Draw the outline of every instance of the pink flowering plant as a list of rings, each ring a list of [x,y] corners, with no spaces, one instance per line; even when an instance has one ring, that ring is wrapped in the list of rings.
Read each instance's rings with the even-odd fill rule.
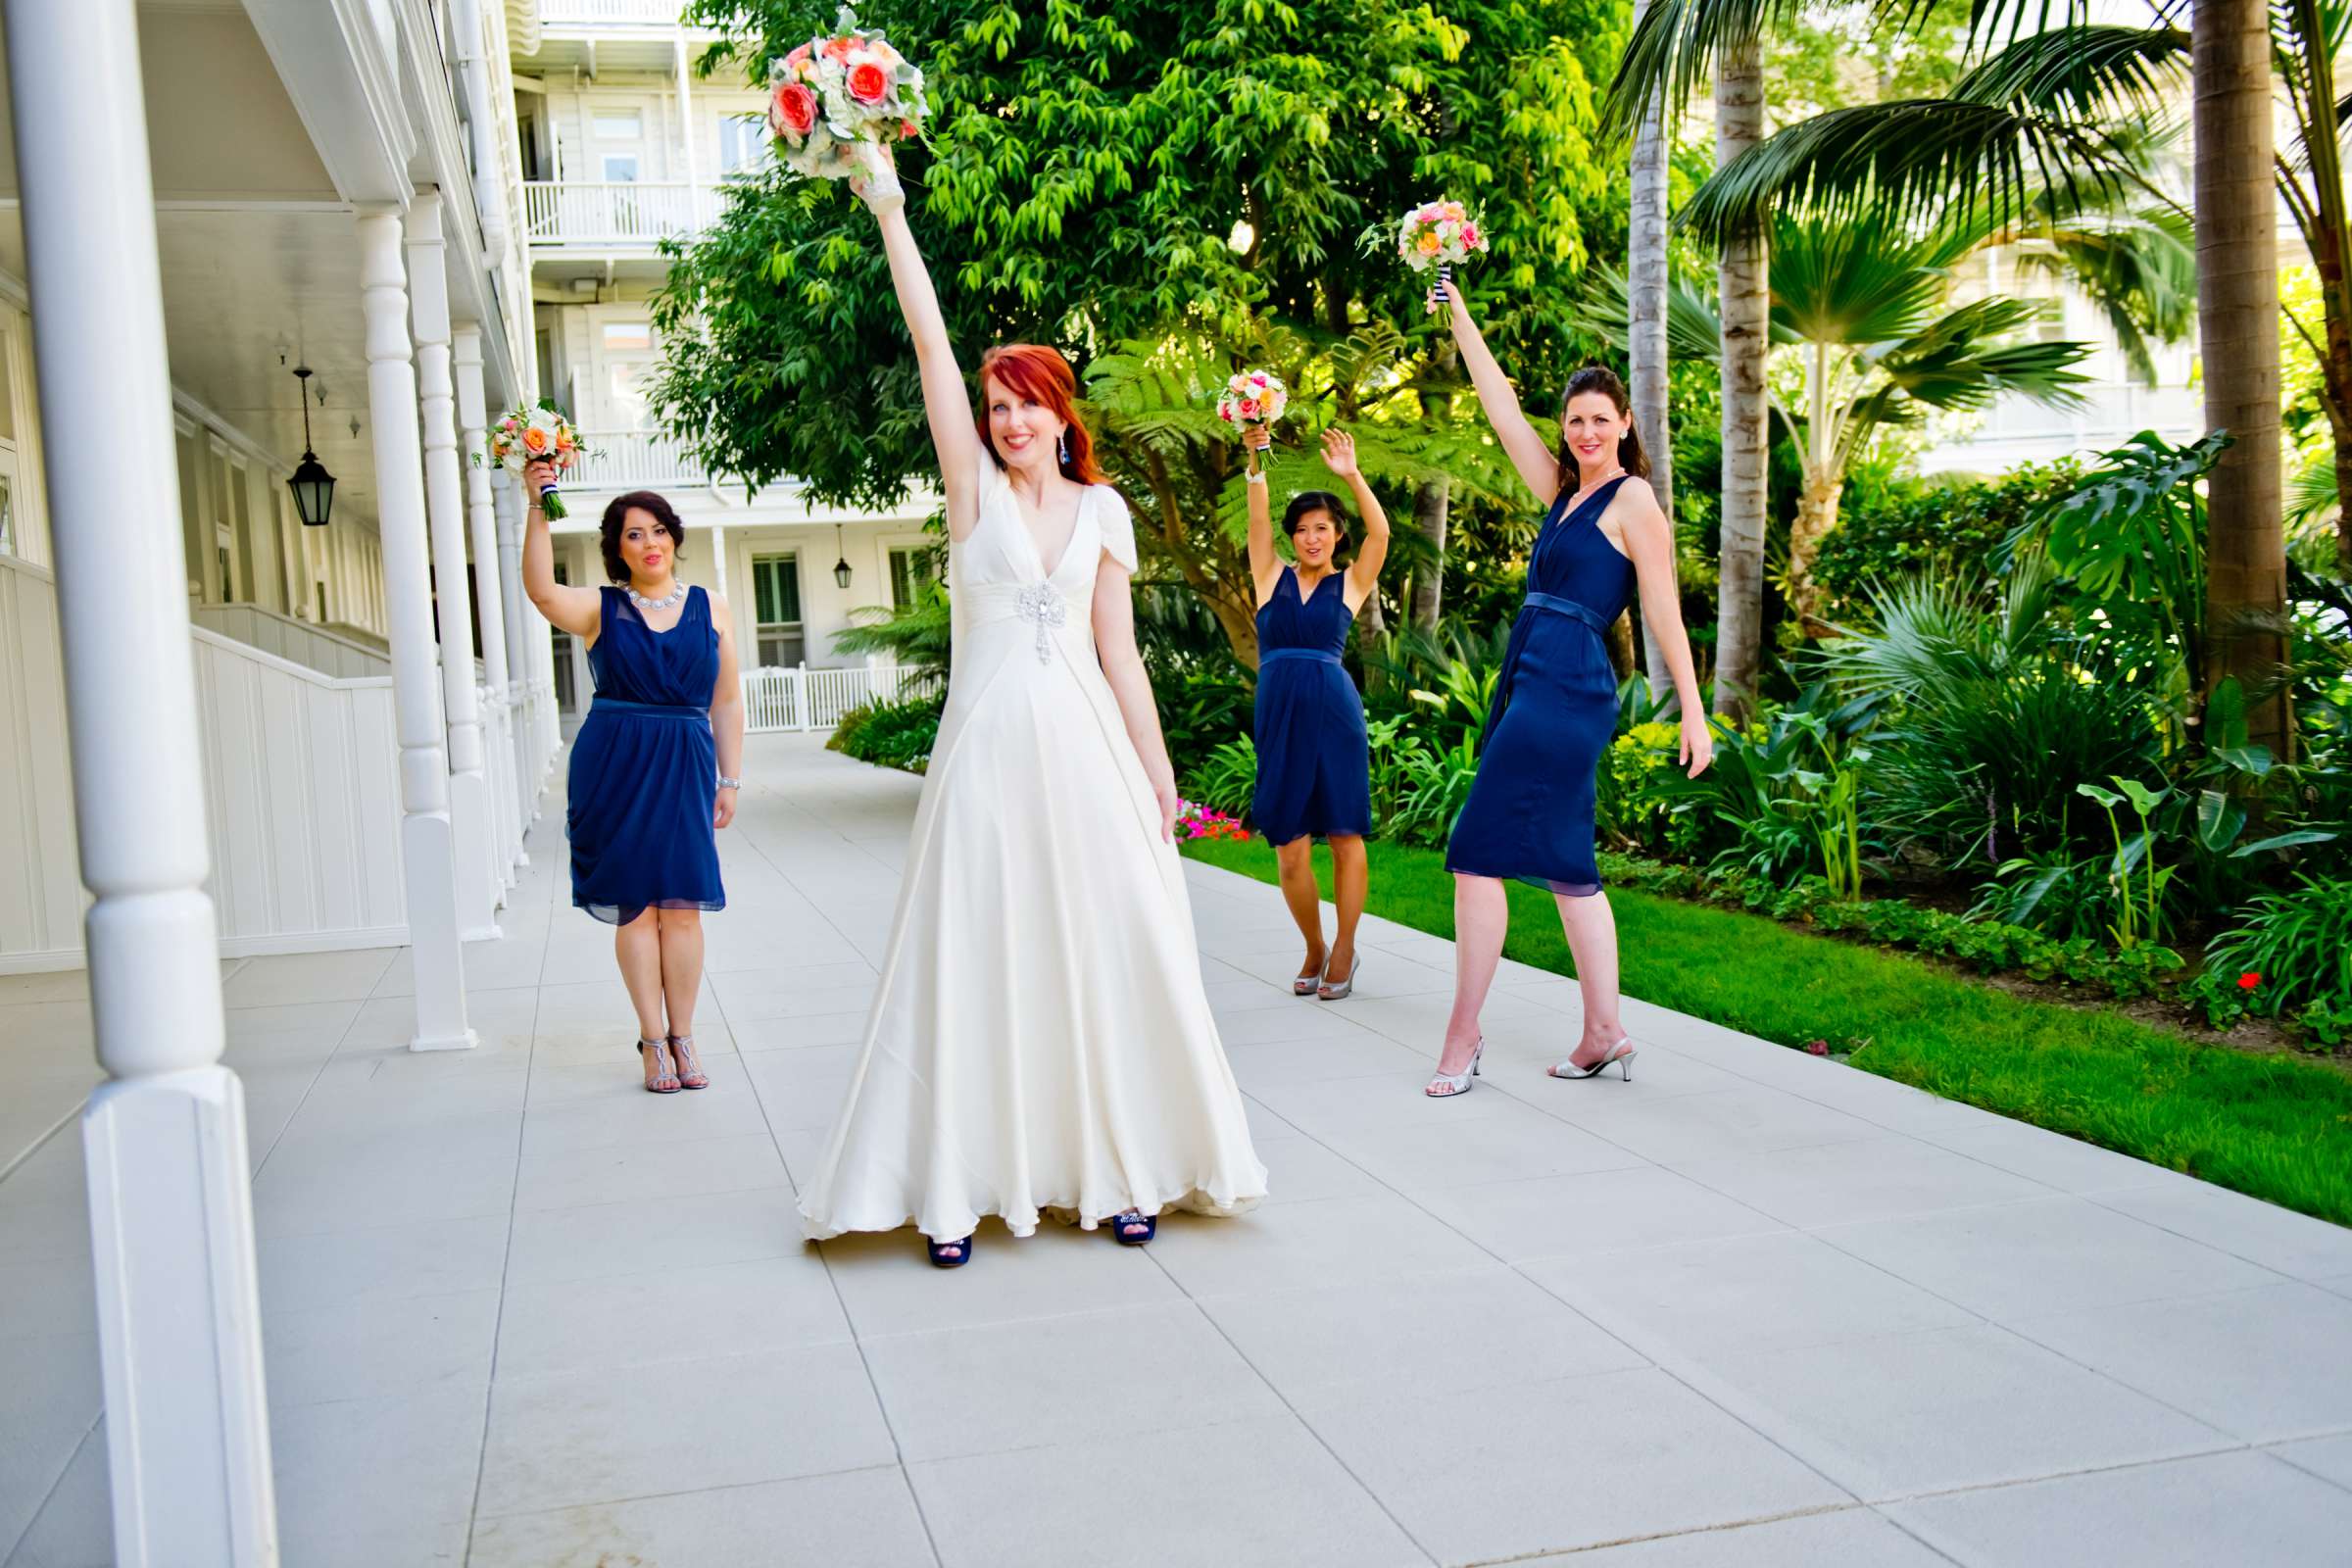
[[[840,178],[871,172],[878,159],[874,147],[917,137],[926,115],[923,73],[874,29],[858,28],[854,9],[843,7],[833,36],[811,38],[772,65],[768,121],[787,167],[809,178]]]
[[[1181,800],[1175,825],[1175,835],[1180,843],[1200,839],[1228,839],[1245,842],[1250,835],[1239,818],[1197,802]]]

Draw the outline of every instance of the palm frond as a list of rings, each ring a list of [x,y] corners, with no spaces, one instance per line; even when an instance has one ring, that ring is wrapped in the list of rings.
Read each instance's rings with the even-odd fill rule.
[[[1950,96],[1855,106],[1804,120],[1768,137],[1713,175],[1676,217],[1678,224],[1711,243],[1779,210],[1802,208],[1844,219],[1873,213],[1898,227],[2009,220],[2054,201],[2066,212],[2115,204],[2142,182],[2136,167],[2146,134],[2135,126],[2162,116],[2185,57],[2186,35],[2171,28],[2083,27],[2021,39],[1963,78]]]
[[[1630,137],[1646,105],[1662,92],[1670,119],[1707,80],[1720,52],[1778,30],[1803,12],[1802,0],[1654,0],[1634,28],[1601,110],[1601,126],[1612,134]]]

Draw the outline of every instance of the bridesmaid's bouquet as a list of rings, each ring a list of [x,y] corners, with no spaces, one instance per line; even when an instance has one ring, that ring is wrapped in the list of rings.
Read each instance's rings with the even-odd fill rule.
[[[917,137],[927,112],[923,97],[924,74],[896,50],[878,30],[858,28],[854,9],[842,7],[834,36],[812,38],[772,65],[768,121],[788,168],[812,178],[839,178],[867,173],[875,160],[864,148]]]
[[[552,462],[560,473],[569,469],[588,450],[571,424],[552,402],[542,399],[539,404],[516,409],[496,421],[488,433],[486,458],[520,478],[527,463]],[[552,483],[541,490],[542,511],[549,519],[562,519],[569,514]]]
[[[1367,251],[1392,242],[1400,258],[1416,272],[1436,270],[1439,283],[1450,283],[1451,269],[1488,250],[1489,242],[1478,216],[1460,202],[1442,197],[1411,208],[1393,224],[1375,224],[1365,230],[1359,242]]]
[[[1283,381],[1269,370],[1248,369],[1232,375],[1216,405],[1217,417],[1239,429],[1253,424],[1271,425],[1279,419],[1287,408],[1289,393]],[[1265,453],[1265,463],[1271,467],[1272,456],[1270,446]]]

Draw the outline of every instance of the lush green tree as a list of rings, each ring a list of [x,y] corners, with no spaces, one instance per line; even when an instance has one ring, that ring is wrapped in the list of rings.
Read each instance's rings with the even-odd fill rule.
[[[1147,561],[1205,595],[1238,653],[1254,658],[1237,535],[1238,450],[1204,414],[1218,372],[1277,350],[1301,388],[1287,445],[1338,416],[1382,423],[1366,469],[1403,494],[1462,472],[1475,425],[1442,368],[1432,373],[1420,279],[1355,242],[1363,228],[1444,189],[1483,207],[1494,248],[1464,278],[1506,367],[1522,380],[1555,385],[1588,344],[1570,311],[1575,273],[1623,220],[1592,139],[1596,74],[1607,69],[1625,25],[1617,0],[1461,0],[1442,5],[1348,0],[1004,4],[999,0],[873,0],[859,12],[925,65],[934,100],[927,146],[904,149],[910,217],[967,367],[995,341],[1047,341],[1069,353],[1088,379],[1112,476],[1137,510]],[[673,272],[654,311],[668,347],[652,398],[663,420],[714,469],[762,485],[791,479],[831,502],[885,505],[932,467],[913,360],[866,217],[843,191],[778,174],[735,186],[714,229],[672,251]],[[701,69],[764,80],[766,64],[831,23],[830,6],[773,0],[692,0],[688,17],[724,32]],[[1287,456],[1281,466],[1303,475],[1313,460]],[[1107,380],[1093,362],[1116,352]],[[1182,365],[1177,379],[1143,370]]]

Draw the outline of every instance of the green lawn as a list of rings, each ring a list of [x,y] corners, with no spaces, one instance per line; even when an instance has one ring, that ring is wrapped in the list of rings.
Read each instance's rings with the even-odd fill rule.
[[[1766,918],[1619,890],[1609,895],[1619,923],[1624,988],[1633,996],[1787,1046],[1824,1038],[1861,1068],[2340,1223],[2352,1223],[2352,1076],[2291,1058],[2252,1055],[2191,1042],[2107,1011],[2020,999],[1910,956],[1797,931]],[[1435,851],[1374,844],[1369,912],[1438,936],[1452,937],[1451,880]],[[1509,957],[1567,976],[1574,970],[1549,894],[1512,884]],[[1187,856],[1272,883],[1275,857],[1261,842],[1201,841],[1185,846]],[[1316,862],[1326,898],[1331,894],[1328,856],[1318,849]]]

